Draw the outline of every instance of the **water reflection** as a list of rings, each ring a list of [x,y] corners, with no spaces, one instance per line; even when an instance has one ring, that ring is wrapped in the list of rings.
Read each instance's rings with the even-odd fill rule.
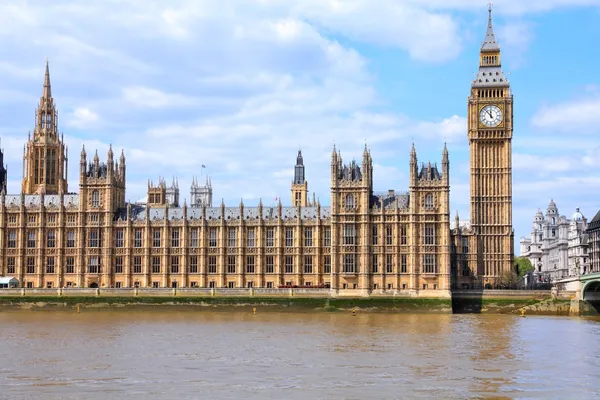
[[[458,398],[595,398],[600,375],[600,325],[596,319],[583,319],[471,315],[361,314],[260,312],[256,315],[246,309],[242,312],[119,312],[87,311],[80,314],[56,312],[30,312],[0,313],[0,340],[11,345],[0,347],[0,379],[4,396],[12,399],[36,397],[55,398],[119,398],[138,395],[145,399],[196,398],[328,398]]]

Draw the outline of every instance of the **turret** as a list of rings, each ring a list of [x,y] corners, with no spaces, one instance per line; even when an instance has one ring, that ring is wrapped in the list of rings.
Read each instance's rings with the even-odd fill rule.
[[[415,186],[417,182],[418,173],[417,156],[415,146],[413,142],[410,154],[410,178],[409,176],[410,184],[411,186]]]
[[[442,156],[442,179],[447,183],[449,183],[449,157],[447,147],[445,142],[444,145]]]

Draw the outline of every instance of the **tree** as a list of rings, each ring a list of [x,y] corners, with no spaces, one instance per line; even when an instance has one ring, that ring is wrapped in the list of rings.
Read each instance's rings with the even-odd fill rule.
[[[505,271],[497,278],[496,283],[496,289],[516,289],[520,280],[518,274],[513,271]]]
[[[515,257],[514,262],[515,269],[519,277],[522,277],[526,275],[530,272],[534,271],[534,268],[530,261],[527,257],[521,257],[523,256],[519,257]]]

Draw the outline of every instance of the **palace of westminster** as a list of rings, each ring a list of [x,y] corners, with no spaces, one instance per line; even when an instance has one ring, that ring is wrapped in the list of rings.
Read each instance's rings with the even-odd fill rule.
[[[513,267],[511,144],[513,121],[513,100],[509,84],[501,68],[500,49],[494,35],[490,8],[487,32],[480,51],[478,74],[472,82],[468,104],[468,138],[470,149],[470,223],[451,226],[449,206],[449,156],[445,145],[441,153],[441,168],[431,163],[419,164],[414,146],[410,152],[408,193],[374,192],[372,153],[365,147],[361,162],[345,163],[335,145],[331,157],[331,187],[329,208],[309,198],[302,153],[298,152],[291,188],[292,205],[247,207],[242,203],[231,208],[222,204],[213,208],[211,184],[192,183],[190,204],[180,204],[178,184],[168,186],[164,180],[148,185],[147,199],[141,203],[126,203],[126,159],[124,153],[115,156],[111,147],[104,162],[95,154],[90,160],[84,146],[80,154],[79,193],[70,192],[67,183],[67,149],[57,125],[57,110],[51,91],[49,68],[46,64],[43,91],[36,114],[35,128],[24,149],[21,194],[6,194],[6,171],[0,151],[0,276],[14,276],[22,287],[155,287],[274,288],[290,286],[323,287],[363,291],[386,290],[446,297],[452,288],[477,288],[494,284]]]

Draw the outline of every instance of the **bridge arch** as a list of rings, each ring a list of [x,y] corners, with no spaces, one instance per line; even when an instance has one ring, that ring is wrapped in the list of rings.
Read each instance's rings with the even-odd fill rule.
[[[585,283],[582,289],[582,299],[585,301],[600,301],[600,280],[592,280]]]

